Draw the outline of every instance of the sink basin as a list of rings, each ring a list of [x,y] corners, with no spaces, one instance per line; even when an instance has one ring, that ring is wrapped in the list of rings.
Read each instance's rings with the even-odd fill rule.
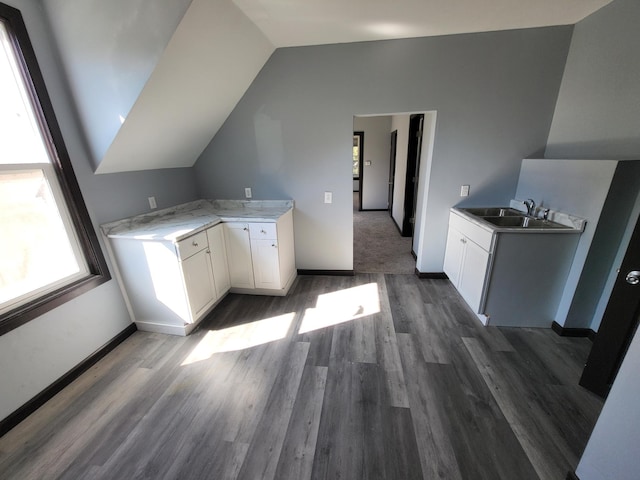
[[[535,228],[550,229],[569,229],[572,228],[555,222],[542,220],[543,219],[536,219],[524,216],[486,216],[482,218],[488,222],[499,227]]]
[[[524,216],[524,213],[512,208],[506,207],[486,207],[488,208],[480,207],[481,208],[476,207],[472,208],[463,208],[462,210],[470,214],[477,216],[483,217],[487,217]]]

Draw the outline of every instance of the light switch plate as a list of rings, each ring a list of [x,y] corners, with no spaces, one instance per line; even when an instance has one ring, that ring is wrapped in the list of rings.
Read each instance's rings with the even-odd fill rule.
[[[251,188],[247,187],[245,189],[245,198],[252,198],[252,193]]]
[[[151,209],[156,209],[157,207],[155,196],[149,196],[148,199],[149,205]]]
[[[332,192],[324,192],[324,203],[327,204],[331,204],[332,202]]]
[[[460,191],[460,196],[463,197],[469,196],[470,185],[462,185]]]

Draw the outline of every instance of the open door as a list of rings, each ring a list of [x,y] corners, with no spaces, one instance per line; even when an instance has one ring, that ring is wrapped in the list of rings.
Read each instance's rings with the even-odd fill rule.
[[[393,199],[395,180],[396,157],[397,147],[397,137],[398,133],[396,129],[391,133],[390,146],[390,167],[389,171],[388,192],[388,211],[390,216],[394,215],[393,214]]]
[[[635,332],[638,326],[640,311],[640,247],[640,218],[634,230],[600,326],[581,378],[579,384],[605,398],[609,391]]]
[[[358,131],[353,133],[353,180],[358,182],[358,210],[362,212],[363,184],[363,152],[364,132]]]
[[[415,223],[415,218],[418,184],[418,174],[420,166],[420,158],[421,154],[424,114],[411,114],[410,119],[406,175],[405,184],[404,213],[402,225],[402,236],[413,236]]]

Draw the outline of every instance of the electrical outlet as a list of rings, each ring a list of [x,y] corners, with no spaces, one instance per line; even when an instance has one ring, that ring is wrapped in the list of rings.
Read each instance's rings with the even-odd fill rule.
[[[331,204],[332,202],[332,192],[324,192],[324,203],[327,204]]]
[[[156,209],[157,207],[155,196],[149,196],[148,199],[149,205],[151,209]]]
[[[252,198],[252,193],[251,188],[247,187],[245,189],[245,198],[248,198],[246,199]]]
[[[460,195],[461,197],[465,197],[469,196],[470,185],[462,185],[460,191]]]

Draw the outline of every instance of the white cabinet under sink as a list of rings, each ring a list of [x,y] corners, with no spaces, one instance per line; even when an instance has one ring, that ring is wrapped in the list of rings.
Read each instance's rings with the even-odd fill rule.
[[[469,222],[456,215],[451,215],[447,240],[444,264],[444,271],[465,300],[476,313],[481,313],[483,294],[488,268],[493,238],[492,234]]]
[[[484,222],[475,221],[453,208],[450,214],[449,226],[443,270],[466,302],[484,325],[499,326],[550,327],[559,304],[580,235],[578,231],[563,230],[531,231],[496,227]]]

